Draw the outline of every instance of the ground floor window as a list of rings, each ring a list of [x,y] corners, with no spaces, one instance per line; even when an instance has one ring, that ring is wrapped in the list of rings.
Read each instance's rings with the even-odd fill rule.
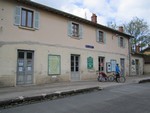
[[[105,67],[104,62],[105,58],[103,57],[99,57],[98,60],[99,65],[98,68],[99,66],[99,71],[102,72],[104,72],[104,65]]]
[[[114,72],[115,72],[116,68],[116,60],[111,59],[113,60],[109,61],[111,62],[111,71]]]

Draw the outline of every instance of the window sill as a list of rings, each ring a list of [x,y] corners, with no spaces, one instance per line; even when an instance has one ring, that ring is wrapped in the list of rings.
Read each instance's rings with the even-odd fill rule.
[[[25,27],[21,26],[17,26],[21,29],[22,29],[34,31],[37,29],[34,28]]]
[[[120,46],[120,48],[124,49],[126,47]]]
[[[97,43],[102,44],[106,44],[103,42],[98,42],[97,40]]]
[[[81,39],[77,36],[71,36],[71,38],[79,40]]]

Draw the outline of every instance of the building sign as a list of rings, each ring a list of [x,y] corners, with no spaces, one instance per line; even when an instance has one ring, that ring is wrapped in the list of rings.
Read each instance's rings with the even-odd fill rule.
[[[90,45],[85,45],[86,48],[94,49],[94,46]]]
[[[87,60],[87,67],[88,69],[92,69],[93,67],[93,58],[92,57],[88,57]]]
[[[56,74],[60,74],[60,56],[58,55],[49,55],[48,58],[48,74],[54,74],[52,75]]]

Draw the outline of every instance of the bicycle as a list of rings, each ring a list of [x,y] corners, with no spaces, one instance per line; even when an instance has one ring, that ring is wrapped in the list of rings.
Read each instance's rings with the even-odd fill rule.
[[[126,80],[125,76],[122,75],[121,73],[118,77],[116,75],[115,73],[113,73],[114,74],[109,76],[110,78],[109,78],[110,81],[115,81],[119,83],[124,83]],[[116,78],[117,77],[117,78]]]
[[[107,75],[103,72],[99,72],[98,70],[97,74],[98,74],[97,80],[100,82],[106,82],[107,81],[112,82],[114,80],[114,76],[108,75]]]
[[[108,81],[111,82],[115,81],[120,83],[124,83],[126,80],[126,79],[123,75],[122,77],[122,73],[118,78],[115,74],[114,72],[112,75],[107,75],[103,72],[97,72],[98,75],[97,80],[100,82],[104,82]],[[116,79],[116,77],[117,77],[117,78]]]

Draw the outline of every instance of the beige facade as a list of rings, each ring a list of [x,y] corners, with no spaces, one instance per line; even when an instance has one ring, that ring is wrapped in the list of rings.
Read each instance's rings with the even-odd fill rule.
[[[118,31],[113,30],[104,26],[90,22],[87,20],[77,17],[72,18],[70,15],[65,13],[64,15],[68,15],[67,17],[62,15],[63,12],[53,9],[53,11],[49,11],[46,7],[40,5],[40,3],[38,7],[34,2],[32,6],[30,1],[22,2],[18,0],[11,0],[13,1],[5,0],[0,1],[0,8],[1,6],[0,14],[0,86],[16,86],[18,81],[17,82],[17,77],[19,77],[19,73],[24,70],[20,61],[18,58],[19,51],[23,51],[26,55],[30,57],[28,53],[32,52],[32,66],[28,66],[26,70],[33,70],[32,75],[28,78],[32,80],[31,84],[43,84],[58,81],[74,81],[71,76],[72,75],[71,68],[71,56],[78,56],[79,60],[78,59],[79,65],[78,63],[79,69],[78,68],[79,80],[85,80],[96,79],[97,76],[95,71],[99,70],[99,57],[104,58],[104,72],[106,72],[106,63],[114,60],[121,65],[120,63],[122,58],[124,65],[124,74],[128,76],[129,74],[129,52],[128,43],[130,36],[127,35]],[[39,28],[37,29],[19,26],[14,25],[14,17],[15,17],[14,13],[17,6],[21,6],[23,8],[39,12]],[[82,26],[82,38],[78,39],[75,37],[70,37],[68,34],[68,23],[71,22],[76,23]],[[60,56],[60,62],[58,63],[60,71],[60,74],[49,74],[48,70],[51,68],[51,64],[49,64],[49,55],[56,55]],[[106,37],[106,43],[98,43],[96,40],[96,33],[97,29],[105,33]],[[88,69],[87,66],[87,58],[89,57],[93,58],[93,64],[92,68]],[[124,47],[118,47],[118,37],[122,37],[125,45]],[[26,74],[29,72],[25,72]]]

